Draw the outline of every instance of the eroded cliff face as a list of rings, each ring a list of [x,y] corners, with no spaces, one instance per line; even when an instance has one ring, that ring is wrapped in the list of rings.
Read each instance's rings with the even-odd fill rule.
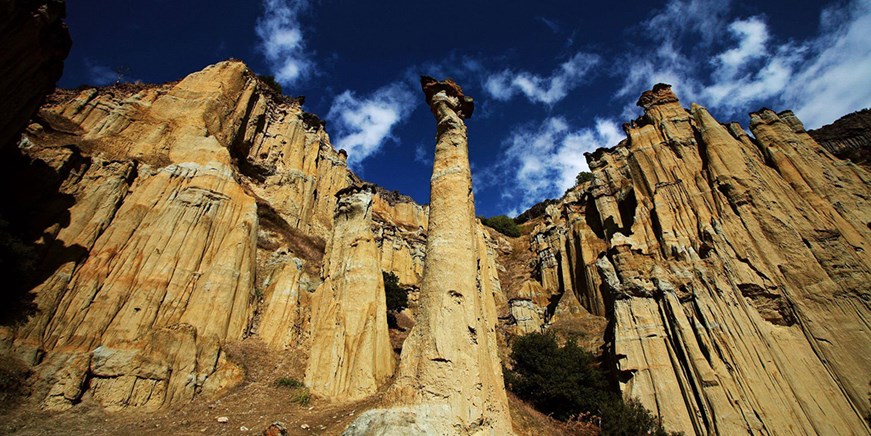
[[[685,110],[667,85],[657,85],[638,100],[646,114],[624,127],[628,138],[612,149],[601,149],[586,156],[594,176],[591,182],[573,190],[534,221],[532,242],[539,259],[541,296],[562,295],[554,310],[535,303],[539,311],[553,310],[554,325],[568,295],[588,313],[605,316],[610,324],[603,340],[625,397],[638,397],[646,407],[660,415],[667,429],[696,433],[862,434],[868,431],[869,398],[871,333],[868,329],[871,232],[871,175],[863,168],[837,158],[811,138],[791,111],[775,113],[767,109],[751,114],[750,138],[738,124],[720,124],[700,105]]]
[[[165,85],[126,85],[54,93],[19,142],[21,163],[2,177],[28,200],[3,209],[4,217],[28,223],[23,242],[35,247],[22,259],[34,265],[19,318],[0,327],[0,351],[12,351],[27,361],[47,386],[39,392],[47,409],[67,409],[87,391],[108,408],[158,408],[222,390],[239,382],[244,374],[223,352],[227,343],[247,338],[264,341],[272,350],[308,354],[320,320],[312,314],[313,300],[344,260],[396,273],[402,284],[421,290],[412,307],[425,313],[410,343],[399,392],[394,425],[418,415],[420,425],[439,419],[464,432],[509,431],[496,351],[496,327],[508,337],[548,329],[570,338],[580,333],[587,349],[603,348],[625,397],[637,397],[672,430],[700,433],[868,433],[871,334],[869,328],[871,177],[866,169],[836,158],[809,135],[792,113],[763,110],[751,115],[751,138],[738,124],[720,124],[700,105],[683,108],[667,85],[658,85],[639,99],[645,115],[624,127],[628,137],[615,147],[587,155],[594,179],[537,210],[527,237],[508,240],[485,229],[476,221],[460,156],[451,155],[436,172],[463,177],[433,186],[433,198],[449,201],[433,222],[463,217],[435,234],[452,249],[437,256],[462,266],[434,266],[426,285],[425,247],[433,245],[428,208],[396,194],[377,189],[368,208],[371,245],[343,254],[331,247],[353,237],[349,229],[335,233],[336,192],[360,182],[346,167],[344,151],[335,151],[320,119],[303,111],[300,100],[274,95],[240,62],[229,60]],[[450,108],[434,108],[444,145],[465,144],[456,121],[472,109],[446,95]],[[363,390],[369,392],[389,375],[385,365],[380,368]],[[367,337],[377,331],[364,326],[351,336]],[[833,138],[830,149],[857,141]]]
[[[56,92],[27,131],[20,145],[29,162],[24,171],[45,170],[57,191],[20,205],[22,216],[36,216],[34,241],[39,247],[39,272],[29,295],[33,308],[21,323],[0,328],[4,345],[30,363],[47,385],[45,407],[66,409],[88,391],[109,409],[139,406],[154,408],[222,390],[240,381],[243,372],[222,351],[226,343],[254,336],[277,350],[306,349],[310,337],[311,295],[321,283],[320,271],[333,226],[336,192],[359,180],[346,168],[344,151],[334,150],[319,118],[302,111],[298,100],[272,94],[240,61],[215,64],[180,81],[161,85],[118,85],[106,88]],[[403,202],[389,202],[376,193],[374,233],[394,235],[399,227],[423,234],[427,209]],[[394,236],[382,236],[383,243],[376,261],[414,285],[422,262],[410,243]]]
[[[403,347],[397,378],[391,389],[391,408],[364,412],[348,429],[345,434],[510,434],[512,429],[496,342],[496,314],[494,293],[501,293],[494,264],[488,261],[487,245],[475,217],[465,120],[472,115],[473,103],[454,82],[422,77],[421,83],[427,102],[436,120],[437,129],[424,274],[420,287],[420,300],[414,326]]]
[[[333,232],[328,249],[329,255],[324,265],[324,281],[314,294],[312,308],[312,340],[306,374],[306,383],[315,394],[339,400],[358,399],[374,394],[394,373],[394,358],[388,335],[387,310],[379,254],[372,227],[372,201],[375,190],[371,185],[349,187],[337,193],[338,203],[335,211]]]

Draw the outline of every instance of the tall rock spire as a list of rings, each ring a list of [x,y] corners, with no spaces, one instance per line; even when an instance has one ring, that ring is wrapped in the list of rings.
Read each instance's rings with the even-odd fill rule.
[[[400,434],[406,431],[421,431],[433,434],[511,434],[511,425],[500,364],[496,351],[495,310],[492,294],[482,288],[478,255],[478,237],[470,170],[466,127],[463,120],[472,116],[473,99],[464,95],[460,87],[450,80],[440,81],[423,76],[421,83],[428,104],[437,121],[437,138],[431,189],[426,261],[420,292],[420,304],[415,327],[404,344],[399,373],[393,392],[398,403],[411,406],[378,411],[370,411],[349,427],[347,434],[369,434],[373,431]]]
[[[312,349],[306,373],[306,383],[314,393],[332,398],[354,400],[373,394],[392,374],[395,367],[387,329],[386,304],[378,250],[372,230],[372,205],[374,190],[372,185],[346,187],[335,195],[338,199],[334,219],[333,234],[330,242],[329,257],[324,267],[325,279],[315,294],[312,313]]]

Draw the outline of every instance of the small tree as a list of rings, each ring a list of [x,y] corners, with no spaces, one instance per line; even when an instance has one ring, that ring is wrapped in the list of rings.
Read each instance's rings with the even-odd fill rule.
[[[392,272],[381,271],[383,276],[386,300],[388,312],[399,312],[408,307],[408,291],[400,286],[398,277]]]
[[[576,177],[576,185],[580,185],[587,182],[591,181],[593,177],[593,173],[586,171],[581,171]]]
[[[563,420],[579,417],[599,417],[603,435],[667,435],[658,420],[635,399],[624,402],[620,394],[609,389],[604,372],[597,366],[593,355],[571,341],[560,347],[552,334],[534,333],[517,338],[513,344],[510,356],[513,368],[504,372],[508,389],[543,413],[551,414],[555,418]]]

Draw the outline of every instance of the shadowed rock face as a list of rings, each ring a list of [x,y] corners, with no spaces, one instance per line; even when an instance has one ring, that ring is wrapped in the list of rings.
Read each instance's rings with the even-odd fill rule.
[[[306,373],[306,383],[314,394],[341,400],[353,400],[372,395],[393,374],[394,358],[388,335],[386,302],[378,249],[372,229],[372,202],[375,190],[373,185],[347,187],[337,193],[338,200],[334,217],[333,233],[327,251],[329,255],[324,265],[324,281],[314,294],[312,304],[312,345]]]
[[[808,132],[817,142],[833,154],[842,159],[848,159],[858,164],[863,165],[866,169],[871,168],[871,109],[864,109],[845,116],[830,124]]]
[[[0,65],[2,69],[0,76],[0,145],[0,152],[13,148],[19,134],[47,95],[53,90],[63,71],[63,63],[71,47],[71,40],[66,26],[63,21],[65,14],[65,2],[58,0],[28,1],[9,0],[0,0]]]
[[[479,262],[479,240],[472,193],[466,129],[463,118],[472,114],[472,102],[453,81],[439,82],[424,76],[420,82],[430,108],[437,121],[436,151],[431,186],[431,199],[425,264],[416,323],[403,348],[398,378],[392,389],[396,402],[407,406],[367,412],[347,430],[349,434],[368,434],[380,432],[395,434],[411,431],[424,431],[436,434],[507,434],[512,431],[496,344],[495,327],[496,321],[493,294],[481,283],[487,279]]]
[[[776,113],[767,109],[751,114],[751,139],[737,123],[721,125],[699,104],[685,110],[666,84],[644,93],[639,101],[646,114],[624,127],[628,138],[615,147],[586,155],[594,177],[590,183],[572,190],[539,221],[531,235],[540,258],[541,283],[545,295],[563,293],[554,315],[555,319],[569,294],[589,312],[606,315],[611,325],[605,339],[611,366],[616,372],[625,397],[638,397],[645,406],[659,415],[668,429],[690,433],[862,434],[868,431],[869,398],[871,333],[868,328],[871,232],[871,176],[865,169],[834,157],[810,137],[791,111]]]

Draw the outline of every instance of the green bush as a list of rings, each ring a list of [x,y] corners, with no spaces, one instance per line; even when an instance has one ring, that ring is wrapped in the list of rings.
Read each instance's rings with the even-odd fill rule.
[[[295,379],[287,377],[281,377],[276,381],[276,385],[280,387],[291,388],[299,388],[303,387],[303,383]]]
[[[482,223],[507,236],[512,237],[519,237],[521,234],[520,229],[515,221],[505,215],[501,215],[488,218],[482,218]]]
[[[408,291],[400,286],[398,277],[392,272],[388,272],[382,271],[383,279],[384,283],[387,308],[389,312],[399,312],[408,307]]]
[[[604,372],[597,366],[593,355],[570,341],[560,347],[553,335],[534,333],[517,338],[512,345],[510,356],[513,368],[505,371],[506,384],[510,390],[542,412],[564,421],[582,416],[595,422],[597,416],[604,435],[667,434],[654,416],[635,400],[624,402],[618,393],[610,390]]]
[[[576,185],[580,185],[584,183],[592,180],[593,176],[592,172],[582,171],[576,177]]]
[[[283,94],[283,89],[281,85],[275,80],[274,76],[270,75],[256,75],[260,80],[271,89],[280,95]]]
[[[506,380],[509,387],[519,397],[532,403],[534,407],[561,420],[565,420],[582,412],[596,413],[599,405],[605,401],[609,395],[606,379],[595,365],[593,355],[579,347],[571,341],[561,348],[552,334],[531,334],[517,338],[512,347],[510,357],[514,368],[506,373]]]
[[[683,433],[667,432],[663,427],[657,418],[652,415],[637,399],[630,399],[624,403],[619,397],[611,400],[602,410],[601,417],[601,422],[602,434],[607,435],[641,435],[646,434],[658,436],[680,435]]]

